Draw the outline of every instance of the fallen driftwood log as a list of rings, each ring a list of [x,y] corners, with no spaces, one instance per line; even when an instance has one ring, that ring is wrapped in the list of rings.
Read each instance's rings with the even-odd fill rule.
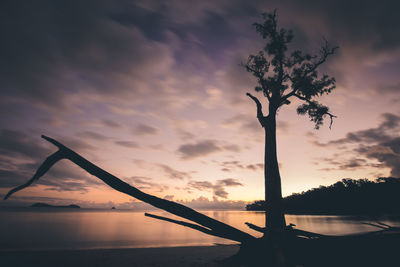
[[[143,192],[135,187],[128,184],[97,166],[67,147],[52,138],[42,135],[43,138],[59,148],[59,150],[48,157],[47,158],[38,169],[34,175],[28,182],[9,191],[4,198],[5,199],[9,198],[12,194],[29,186],[35,181],[39,180],[54,164],[63,159],[67,159],[74,163],[94,176],[100,179],[109,186],[118,191],[124,193],[158,208],[162,209],[176,215],[195,222],[203,226],[208,228],[208,231],[202,231],[208,234],[217,236],[240,242],[250,239],[254,239],[254,237],[233,227],[205,215],[178,203],[157,197]]]

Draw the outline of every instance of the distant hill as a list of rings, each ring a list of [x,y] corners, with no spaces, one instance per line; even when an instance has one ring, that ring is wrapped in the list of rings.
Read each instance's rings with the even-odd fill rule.
[[[52,205],[44,203],[37,203],[33,204],[29,207],[42,208],[69,208],[78,209],[81,207],[79,206],[74,204],[68,205]]]
[[[386,177],[388,178],[379,178],[374,181],[363,179],[356,180],[352,179],[344,179],[329,186],[322,186],[300,193],[296,193],[284,198],[284,203],[285,213],[290,214],[327,214],[371,215],[394,214],[400,214],[400,178]],[[256,201],[246,206],[246,210],[265,211],[265,201]]]

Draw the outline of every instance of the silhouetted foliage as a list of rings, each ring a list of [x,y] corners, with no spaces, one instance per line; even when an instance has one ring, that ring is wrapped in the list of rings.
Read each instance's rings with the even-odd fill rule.
[[[336,117],[330,113],[328,107],[321,104],[316,100],[317,97],[331,93],[335,88],[335,78],[331,77],[326,74],[319,76],[318,71],[318,67],[324,63],[330,55],[332,55],[338,47],[331,47],[325,39],[318,55],[313,55],[297,50],[289,51],[288,46],[292,41],[294,37],[292,31],[277,26],[276,10],[272,13],[263,13],[264,24],[254,23],[256,30],[267,42],[263,50],[254,55],[250,55],[245,66],[247,71],[257,78],[258,86],[255,87],[255,91],[260,91],[267,98],[269,105],[269,114],[274,113],[283,105],[287,105],[291,103],[290,98],[297,98],[303,102],[297,109],[298,114],[305,115],[306,113],[315,124],[317,130],[322,124],[325,116]]]
[[[283,199],[286,213],[295,214],[360,214],[371,215],[394,214],[400,214],[400,193],[400,178],[387,177],[387,178],[382,177],[373,181],[365,179],[356,180],[347,178],[337,182],[329,186],[323,186],[311,189],[305,192],[293,194]],[[246,210],[265,210],[265,201],[257,201],[247,205]]]
[[[246,205],[246,210],[259,211],[265,211],[267,207],[266,206],[266,202],[263,200],[259,200],[257,201],[256,201],[252,203]]]

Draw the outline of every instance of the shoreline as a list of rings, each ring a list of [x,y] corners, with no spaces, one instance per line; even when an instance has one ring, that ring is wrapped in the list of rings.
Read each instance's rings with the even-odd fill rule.
[[[127,266],[151,266],[155,267],[160,266],[219,266],[216,261],[224,259],[235,254],[239,249],[239,245],[217,245],[211,246],[173,247],[139,248],[94,249],[48,250],[24,250],[0,251],[1,262],[5,266],[39,266],[43,267],[48,266],[75,266],[95,266],[99,267],[114,266],[122,267]]]

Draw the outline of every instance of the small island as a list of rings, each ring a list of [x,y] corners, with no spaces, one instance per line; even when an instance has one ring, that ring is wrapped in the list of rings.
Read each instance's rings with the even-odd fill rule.
[[[74,204],[66,205],[52,205],[44,203],[35,203],[30,206],[32,208],[67,208],[78,209],[81,207],[79,206]]]

